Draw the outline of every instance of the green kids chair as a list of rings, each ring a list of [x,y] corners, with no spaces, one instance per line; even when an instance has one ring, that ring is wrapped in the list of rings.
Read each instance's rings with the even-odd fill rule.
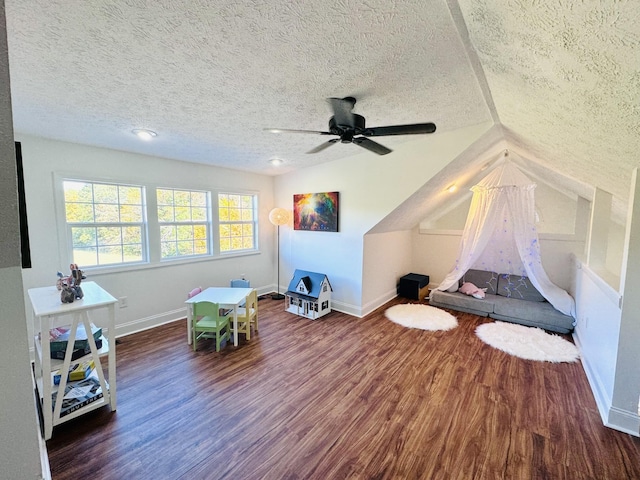
[[[229,315],[221,315],[220,312],[219,304],[203,301],[194,304],[193,327],[193,348],[195,352],[197,348],[197,341],[202,338],[216,338],[216,352],[220,351],[222,342],[225,340],[230,341],[230,332]]]

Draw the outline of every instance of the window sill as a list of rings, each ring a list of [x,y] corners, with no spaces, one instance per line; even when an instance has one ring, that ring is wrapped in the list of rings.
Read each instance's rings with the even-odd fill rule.
[[[204,262],[212,262],[240,257],[255,255],[261,254],[260,250],[247,251],[221,254],[215,256],[193,257],[179,259],[163,260],[159,262],[142,263],[127,265],[82,268],[83,272],[92,277],[97,277],[105,275],[124,273],[135,271],[150,270],[190,264]]]

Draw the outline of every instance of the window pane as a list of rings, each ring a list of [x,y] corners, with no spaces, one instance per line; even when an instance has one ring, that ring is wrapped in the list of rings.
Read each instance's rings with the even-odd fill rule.
[[[101,265],[115,264],[119,263],[123,263],[122,247],[118,246],[107,246],[103,247],[98,247],[98,258]]]
[[[103,203],[118,204],[118,187],[114,185],[94,184],[94,202],[99,203]]]
[[[74,248],[73,253],[73,262],[84,267],[98,266],[97,248]]]
[[[190,203],[191,196],[189,191],[174,191],[174,199],[175,205],[180,206],[190,206],[191,201]]]
[[[123,186],[122,185],[118,187],[119,189],[120,204],[138,205],[142,205],[141,190],[139,187],[135,187]]]
[[[71,230],[73,242],[73,246],[80,247],[96,246],[96,232],[94,227],[79,227],[77,228],[72,228]]]
[[[146,246],[143,242],[145,229],[144,190],[141,186],[96,183],[73,180],[64,180],[63,185],[65,204],[65,218],[67,223],[70,248],[74,263],[78,263],[81,267],[107,265],[111,265],[126,262],[141,262],[146,258]]]
[[[205,192],[191,192],[191,202],[194,207],[207,207],[207,196]]]
[[[158,209],[158,220],[161,225],[161,255],[163,259],[183,256],[202,255],[209,255],[209,234],[211,230],[210,215],[210,204],[208,192],[171,189],[157,189]],[[197,237],[198,243],[193,242]]]
[[[175,210],[175,221],[182,222],[186,222],[191,221],[191,212],[190,207],[176,207]]]
[[[193,238],[202,240],[206,240],[207,236],[207,226],[205,225],[195,225],[193,229]]]
[[[120,221],[128,223],[141,223],[143,219],[142,214],[142,206],[138,205],[121,205],[120,208]]]
[[[220,238],[220,252],[239,250],[255,249],[256,216],[255,212],[256,206],[256,197],[252,195],[224,194],[219,194],[218,198],[219,208],[219,218],[220,226],[219,230]]]
[[[196,240],[194,243],[195,253],[198,254],[204,254],[208,253],[208,246],[206,241],[200,240]]]
[[[173,205],[173,190],[161,189],[157,189],[157,201],[158,205]]]
[[[205,208],[194,207],[191,211],[193,221],[206,221],[207,217],[207,208]]]
[[[179,242],[178,243],[178,254],[182,256],[192,255],[194,254],[193,247],[193,242],[191,241],[181,241]]]
[[[177,254],[176,242],[171,242],[169,243],[162,243],[161,246],[161,252],[162,258],[164,258],[175,257]]]
[[[119,209],[118,205],[106,204],[95,204],[95,221],[101,223],[119,223]]]
[[[66,203],[65,207],[66,211],[66,221],[70,223],[94,223],[94,213],[92,204],[78,203]]]
[[[174,214],[173,207],[169,206],[159,206],[158,209],[158,221],[161,222],[172,222],[174,219]]]
[[[138,262],[143,260],[142,249],[142,244],[137,244],[133,245],[123,245],[124,259],[125,262]]]
[[[160,229],[161,237],[161,241],[175,241],[177,237],[176,228],[176,227],[172,225],[170,226],[161,226]]]
[[[142,231],[141,227],[124,227],[122,230],[122,237],[123,243],[128,244],[132,244],[141,245],[142,241]]]
[[[101,227],[97,229],[98,235],[98,245],[118,245],[122,243],[121,232],[121,227]]]
[[[179,241],[182,240],[192,240],[193,238],[193,227],[190,225],[185,226],[180,224],[177,228],[177,237]]]
[[[63,186],[65,202],[86,202],[93,203],[93,189],[91,183],[68,181],[64,181]]]

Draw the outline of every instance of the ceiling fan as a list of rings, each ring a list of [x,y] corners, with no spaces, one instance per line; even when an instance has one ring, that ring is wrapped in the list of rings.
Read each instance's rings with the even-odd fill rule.
[[[274,133],[288,132],[338,136],[339,138],[331,139],[306,153],[317,153],[336,143],[353,143],[380,155],[385,155],[393,151],[392,150],[368,138],[380,136],[435,133],[436,127],[435,123],[426,123],[366,128],[365,123],[365,118],[352,112],[356,100],[353,96],[343,98],[329,98],[334,114],[329,121],[329,131],[322,131],[287,129],[265,129]]]

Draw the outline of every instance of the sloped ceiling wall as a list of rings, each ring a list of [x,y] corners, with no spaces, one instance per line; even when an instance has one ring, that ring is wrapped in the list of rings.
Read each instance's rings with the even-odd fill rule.
[[[469,36],[482,65],[504,133],[508,148],[554,172],[558,172],[577,181],[604,189],[616,197],[618,211],[628,200],[631,170],[640,164],[640,28],[640,3],[632,0],[613,1],[531,0],[460,0],[459,4],[469,32]]]

